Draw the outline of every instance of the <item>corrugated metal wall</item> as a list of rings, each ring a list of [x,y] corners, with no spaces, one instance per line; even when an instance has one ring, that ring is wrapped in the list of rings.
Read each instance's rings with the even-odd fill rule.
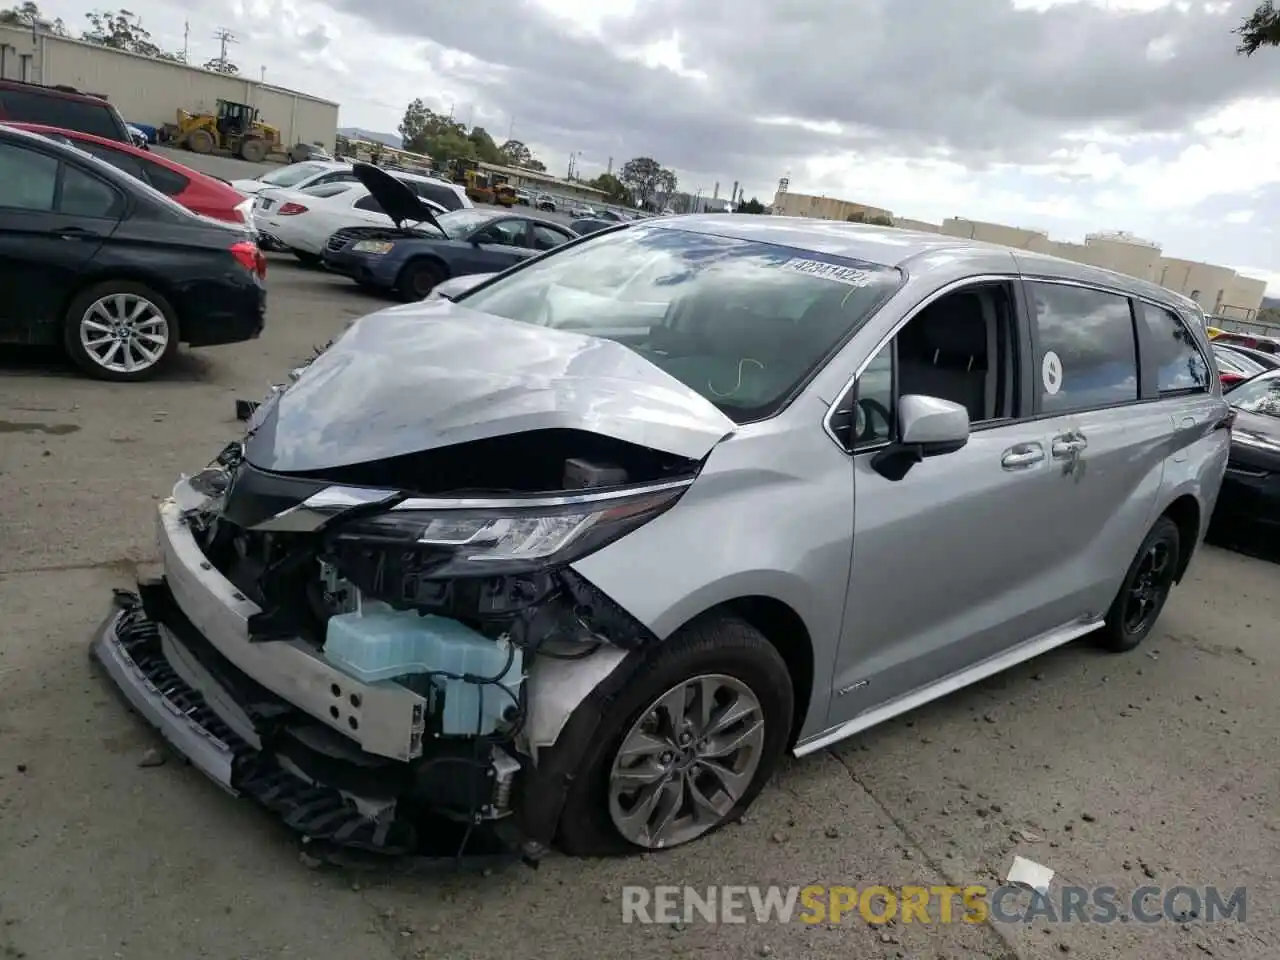
[[[259,108],[262,120],[280,128],[282,142],[286,147],[297,142],[318,142],[334,150],[338,117],[338,104],[241,77],[229,77],[192,67],[129,54],[86,43],[41,34],[34,40],[30,31],[0,28],[0,42],[10,45],[3,71],[7,78],[21,79],[21,55],[28,55],[26,79],[47,84],[65,84],[84,91],[106,95],[128,121],[157,125],[174,122],[178,108],[192,112],[213,111],[218,98],[253,104]]]

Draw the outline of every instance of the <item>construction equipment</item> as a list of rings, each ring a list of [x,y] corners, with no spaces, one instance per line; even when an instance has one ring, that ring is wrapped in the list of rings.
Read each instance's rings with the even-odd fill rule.
[[[507,207],[513,207],[516,201],[515,189],[509,184],[507,176],[481,170],[477,161],[468,159],[456,159],[451,166],[452,179],[456,183],[465,186],[467,195],[474,203],[495,204]]]
[[[230,153],[250,162],[261,162],[271,153],[280,150],[280,130],[259,120],[259,110],[251,105],[218,99],[216,114],[202,113],[193,114],[181,109],[177,113],[177,122],[173,137],[174,141],[195,153],[208,154],[215,152]]]

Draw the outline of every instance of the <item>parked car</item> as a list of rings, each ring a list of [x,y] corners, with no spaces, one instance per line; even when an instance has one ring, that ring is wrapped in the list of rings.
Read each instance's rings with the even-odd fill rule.
[[[1214,342],[1212,346],[1220,381],[1224,388],[1230,387],[1254,376],[1266,369],[1261,364],[1223,344]]]
[[[1229,534],[1260,534],[1274,543],[1274,536],[1280,529],[1280,369],[1270,369],[1231,388],[1224,395],[1234,414],[1229,461],[1213,518],[1215,528]]]
[[[362,318],[254,411],[245,436],[158,506],[165,579],[122,598],[94,639],[95,655],[144,716],[214,781],[262,803],[308,839],[394,851],[416,848],[419,817],[438,812],[467,825],[505,820],[530,855],[553,841],[572,854],[668,850],[740,818],[788,751],[802,757],[1081,636],[1124,652],[1146,639],[1202,538],[1228,460],[1228,415],[1195,304],[1157,285],[1084,265],[947,236],[904,233],[891,244],[853,224],[712,215],[659,220],[578,240],[458,295],[390,309]]]
[[[626,222],[633,218],[625,216],[617,212],[609,210],[600,210],[594,216],[599,219],[615,222]]]
[[[1222,344],[1213,343],[1213,347],[1216,356],[1222,351],[1229,351],[1230,355],[1246,359],[1266,370],[1280,368],[1280,355],[1238,345]]]
[[[590,217],[573,220],[570,224],[570,228],[576,233],[580,235],[585,235],[589,233],[593,233],[606,228],[617,226],[615,221],[594,217]]]
[[[267,173],[256,179],[232,181],[232,186],[247,196],[255,196],[267,190],[300,190],[337,183],[357,183],[352,163],[332,161],[307,161]],[[415,189],[427,200],[447,210],[468,209],[474,207],[463,186],[434,177],[405,171],[395,171],[395,176],[416,184]]]
[[[104,98],[80,92],[70,87],[44,85],[0,78],[0,122],[13,122],[43,124],[81,132],[128,144],[134,142],[127,125],[113,105]]]
[[[289,149],[287,156],[290,164],[295,164],[307,161],[334,161],[334,157],[322,146],[318,144],[311,144],[299,142]]]
[[[538,195],[535,200],[535,204],[536,209],[548,212],[555,212],[557,208],[557,203],[555,199],[548,194],[543,193]]]
[[[1280,339],[1270,337],[1262,335],[1250,334],[1233,331],[1221,330],[1213,339],[1214,344],[1220,344],[1245,347],[1272,354],[1280,353]]]
[[[497,272],[577,238],[561,225],[530,216],[482,209],[441,212],[423,209],[423,202],[408,185],[372,165],[356,164],[355,172],[373,199],[393,220],[391,228],[358,226],[337,231],[326,242],[322,261],[329,270],[348,276],[363,286],[393,293],[407,301],[424,299],[441,281],[466,274]]]
[[[534,205],[534,195],[529,191],[521,189],[517,189],[515,193],[515,201],[517,205],[530,206]]]
[[[360,226],[391,228],[394,222],[385,212],[380,202],[358,181],[325,184],[300,190],[270,190],[258,195],[255,208],[255,223],[260,231],[270,237],[273,248],[292,252],[299,261],[310,266],[319,265],[330,237],[341,230]],[[447,211],[440,205],[424,199],[423,206],[433,214],[442,214]],[[402,174],[389,175],[399,177],[407,176]]]
[[[599,216],[593,208],[583,203],[575,203],[570,204],[566,212],[571,217],[576,219],[595,218]]]
[[[153,376],[172,360],[180,342],[196,347],[245,341],[259,335],[264,325],[266,262],[243,229],[195,214],[147,184],[82,151],[26,131],[0,126],[0,342],[64,345],[71,359],[84,371],[100,379],[134,381]]]
[[[161,154],[144,150],[132,145],[79,132],[41,125],[20,123],[8,124],[73,146],[104,161],[151,186],[193,212],[219,220],[253,229],[252,214],[253,201],[244,197],[227,183],[185,166]]]

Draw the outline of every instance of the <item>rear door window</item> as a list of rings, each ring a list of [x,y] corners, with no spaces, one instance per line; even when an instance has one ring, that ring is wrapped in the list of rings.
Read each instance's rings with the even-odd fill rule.
[[[59,163],[56,159],[14,144],[0,142],[0,208],[39,212],[52,212],[56,191]]]
[[[454,211],[462,208],[463,204],[456,191],[444,185],[418,181],[408,181],[407,184],[422,198],[438,204],[448,211]]]
[[[107,102],[76,99],[25,90],[0,89],[0,114],[9,121],[36,123],[78,131],[114,140],[121,140],[125,132]]]
[[[146,173],[146,178],[154,188],[167,196],[175,197],[183,193],[190,184],[190,178],[159,163],[141,158],[136,158]]]
[[[1209,366],[1185,323],[1175,314],[1168,310],[1148,303],[1137,302],[1136,306],[1142,313],[1150,336],[1144,346],[1153,352],[1159,393],[1202,392],[1209,388]]]
[[[1135,330],[1128,297],[1080,286],[1028,280],[1026,287],[1033,314],[1032,327],[1035,347],[1034,376],[1038,412],[1049,414],[1070,413],[1138,400],[1138,374]]]
[[[123,210],[123,198],[113,186],[69,164],[65,164],[58,212],[68,216],[109,219],[118,218]]]

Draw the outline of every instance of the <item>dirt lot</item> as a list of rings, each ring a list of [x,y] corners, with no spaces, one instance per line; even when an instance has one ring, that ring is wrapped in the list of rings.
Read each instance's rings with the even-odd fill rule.
[[[382,306],[343,282],[275,259],[271,265],[269,326],[259,342],[187,354],[167,380],[147,385],[105,385],[76,377],[51,354],[6,355],[0,366],[0,709],[0,956],[45,960],[217,958],[594,958],[715,957],[848,958],[1279,957],[1280,792],[1276,566],[1209,547],[1199,556],[1146,647],[1127,657],[1104,656],[1081,644],[1055,653],[788,768],[764,794],[746,823],[672,854],[600,863],[551,858],[543,866],[448,878],[307,868],[290,837],[257,808],[231,799],[183,764],[139,765],[156,741],[89,670],[85,646],[114,586],[129,586],[138,565],[152,560],[153,508],[180,472],[196,470],[238,431],[232,400],[253,398],[355,316]],[[876,929],[850,916],[842,925],[623,925],[623,884],[961,884],[1002,880],[1016,853],[1053,867],[1059,883],[1248,886],[1248,923],[904,925]]]

